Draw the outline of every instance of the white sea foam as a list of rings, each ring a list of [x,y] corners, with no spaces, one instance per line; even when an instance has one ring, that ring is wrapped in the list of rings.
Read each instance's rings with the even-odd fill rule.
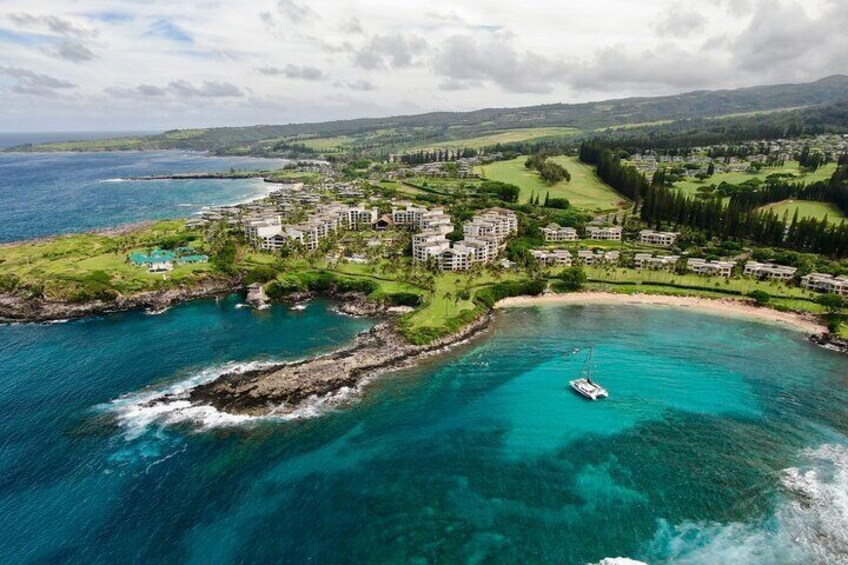
[[[593,565],[648,565],[643,562],[635,560],[629,558],[617,557],[612,558],[605,558]]]
[[[115,414],[119,424],[124,430],[127,439],[134,439],[140,436],[151,426],[193,422],[207,428],[244,424],[249,421],[250,417],[230,414],[218,411],[211,406],[193,405],[187,398],[193,388],[212,381],[226,373],[234,372],[238,373],[262,368],[268,364],[255,362],[253,363],[230,363],[205,369],[183,380],[160,387],[147,389],[120,397],[106,405],[107,409]]]
[[[107,183],[116,183],[129,182],[129,179],[123,178],[111,178],[107,179],[103,179],[98,182]]]
[[[783,564],[820,563],[835,564],[848,563],[848,448],[841,445],[825,445],[804,453],[805,462],[804,466],[783,470],[780,479],[787,496],[780,502],[772,515],[753,523],[736,523],[724,524],[688,522],[674,526],[661,521],[657,532],[646,553],[654,560],[666,560],[688,564],[739,563],[779,563]]]
[[[210,405],[194,404],[189,401],[189,393],[196,387],[214,380],[226,373],[241,373],[268,367],[274,363],[251,362],[242,364],[232,363],[206,369],[186,379],[157,388],[153,388],[123,396],[102,407],[115,414],[118,424],[124,431],[125,439],[132,440],[138,438],[150,429],[183,424],[193,425],[199,430],[248,425],[271,420],[286,421],[319,417],[344,405],[349,404],[360,395],[362,388],[369,381],[365,378],[357,388],[344,387],[332,393],[322,396],[314,395],[293,408],[281,405],[265,416],[238,415],[220,411]]]

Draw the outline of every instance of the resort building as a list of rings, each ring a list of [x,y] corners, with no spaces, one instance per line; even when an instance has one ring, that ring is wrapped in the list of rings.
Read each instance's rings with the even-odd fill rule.
[[[586,231],[587,237],[594,240],[621,241],[622,237],[622,229],[619,227],[601,227],[593,226],[587,228]]]
[[[419,218],[418,229],[422,231],[432,231],[446,234],[452,232],[454,229],[452,221],[449,215],[445,214],[441,208],[430,211],[423,212]]]
[[[655,257],[651,254],[645,253],[637,253],[634,257],[634,265],[636,269],[653,269],[651,270],[673,269],[680,257],[676,255],[659,256]]]
[[[660,232],[652,230],[642,230],[640,233],[640,243],[645,244],[669,247],[675,244],[679,236],[679,233],[669,232]]]
[[[464,234],[469,237],[491,237],[498,241],[498,245],[503,244],[510,235],[517,233],[518,227],[518,220],[516,214],[510,210],[499,208],[493,208],[477,214],[469,221],[464,224],[463,229]]]
[[[403,206],[393,207],[392,212],[392,220],[395,226],[401,228],[414,229],[418,229],[420,224],[422,215],[428,211],[426,208],[406,202],[400,204]]]
[[[552,250],[541,250],[535,249],[530,251],[531,255],[540,262],[548,266],[571,266],[573,261],[571,253],[567,250],[562,249]]]
[[[426,262],[432,259],[437,260],[441,269],[448,271],[460,271],[468,269],[472,263],[487,263],[496,259],[507,237],[517,231],[517,218],[512,211],[496,208],[478,214],[462,227],[466,238],[453,244],[446,237],[453,229],[451,218],[440,209],[421,212],[419,219],[420,232],[414,235],[412,240],[413,258],[414,262]]]
[[[602,264],[617,264],[620,259],[620,252],[616,251],[607,251],[605,252],[600,250],[594,251],[586,249],[578,251],[578,259],[582,265],[587,266]]]
[[[150,272],[162,272],[171,271],[174,267],[174,263],[183,264],[195,264],[208,262],[209,258],[207,255],[197,253],[194,248],[188,247],[180,247],[173,251],[159,249],[155,249],[149,253],[133,252],[128,255],[128,261],[134,265],[140,267],[145,267]]]
[[[837,294],[841,296],[848,296],[848,276],[844,275],[837,277],[830,275],[818,273],[811,273],[801,278],[801,286],[806,289],[819,292]]]
[[[748,261],[745,266],[743,274],[760,279],[783,280],[788,280],[793,278],[797,270],[797,268],[768,263],[762,263],[754,261]]]
[[[551,223],[546,228],[540,228],[546,242],[578,241],[579,239],[576,229],[569,227],[562,227],[555,223]]]
[[[474,251],[470,248],[462,244],[462,242],[458,242],[451,248],[445,249],[439,256],[439,266],[442,271],[466,271],[474,261]]]
[[[687,260],[687,269],[699,275],[712,276],[729,277],[732,275],[732,271],[736,264],[736,261],[709,261],[702,259],[693,258]]]

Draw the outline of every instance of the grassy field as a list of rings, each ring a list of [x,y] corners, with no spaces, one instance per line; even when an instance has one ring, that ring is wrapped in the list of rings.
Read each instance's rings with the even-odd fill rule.
[[[762,208],[764,210],[771,210],[781,217],[786,213],[790,219],[794,216],[796,210],[798,210],[799,217],[807,217],[819,219],[827,218],[831,221],[837,223],[841,222],[845,217],[841,210],[834,204],[826,202],[804,201],[785,200],[780,202],[770,204]]]
[[[420,144],[410,147],[410,150],[426,149],[433,147],[455,146],[457,147],[478,149],[489,146],[500,144],[527,141],[549,137],[569,137],[579,133],[578,129],[566,127],[542,127],[538,128],[525,128],[493,132],[476,137],[452,139],[436,143]]]
[[[132,251],[145,251],[163,239],[186,234],[183,221],[165,221],[123,235],[111,236],[91,234],[78,234],[0,247],[0,280],[15,281],[22,286],[41,289],[45,298],[57,300],[82,300],[88,290],[97,289],[124,294],[151,290],[197,280],[199,276],[210,271],[212,267],[207,263],[175,266],[172,271],[165,273],[150,273],[144,268],[127,263],[127,254]],[[195,246],[203,245],[201,241],[192,239],[189,244]]]
[[[599,179],[592,168],[582,163],[575,157],[558,156],[553,158],[554,161],[566,167],[572,175],[571,181],[549,185],[541,180],[537,172],[524,168],[525,156],[508,161],[496,162],[479,168],[485,178],[513,184],[521,188],[521,200],[526,203],[533,194],[540,194],[542,198],[549,192],[551,197],[567,198],[574,207],[590,211],[612,210],[627,202],[626,198],[617,193]]]
[[[731,184],[740,184],[755,177],[763,181],[770,175],[776,173],[790,173],[796,175],[796,180],[808,183],[830,179],[836,168],[835,164],[823,166],[813,173],[803,173],[796,162],[791,162],[781,167],[765,168],[756,174],[743,172],[719,173],[704,181],[692,179],[675,183],[674,188],[685,192],[694,195],[700,187],[713,185],[717,186],[723,182]]]

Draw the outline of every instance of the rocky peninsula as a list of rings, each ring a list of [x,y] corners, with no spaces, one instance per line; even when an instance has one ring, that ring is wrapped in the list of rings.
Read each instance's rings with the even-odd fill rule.
[[[271,366],[259,370],[223,374],[214,381],[199,386],[191,391],[188,399],[191,403],[211,405],[220,411],[253,416],[264,416],[292,412],[303,402],[313,397],[322,397],[346,388],[354,389],[370,376],[409,365],[424,356],[436,354],[473,337],[486,329],[492,318],[491,312],[482,315],[456,333],[427,345],[413,345],[407,342],[396,329],[394,320],[385,321],[358,335],[351,346],[314,358]],[[174,400],[163,397],[156,402]]]

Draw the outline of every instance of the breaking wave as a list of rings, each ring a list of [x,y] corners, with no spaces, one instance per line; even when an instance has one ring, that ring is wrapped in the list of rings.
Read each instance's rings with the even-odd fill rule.
[[[145,434],[148,430],[176,425],[192,425],[199,431],[218,428],[250,425],[265,421],[286,421],[319,417],[353,401],[360,393],[367,380],[358,387],[345,387],[324,396],[313,396],[293,408],[281,405],[267,415],[255,416],[227,413],[206,404],[195,404],[188,400],[191,389],[213,381],[226,373],[240,373],[262,369],[277,364],[270,362],[251,362],[247,363],[230,363],[205,369],[186,379],[160,387],[147,389],[120,397],[100,407],[114,415],[127,440],[133,440]]]
[[[848,449],[844,445],[827,445],[804,452],[805,465],[783,470],[780,479],[785,496],[780,500],[774,513],[757,523],[734,523],[726,524],[686,522],[675,526],[661,520],[656,534],[646,552],[650,562],[663,561],[700,565],[720,563],[843,564],[848,563]]]

